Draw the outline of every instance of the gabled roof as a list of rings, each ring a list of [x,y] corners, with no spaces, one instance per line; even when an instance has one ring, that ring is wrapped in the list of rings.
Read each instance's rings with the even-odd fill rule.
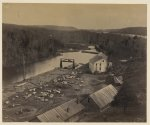
[[[99,60],[103,59],[107,59],[108,58],[104,53],[100,52],[100,53],[96,55],[96,56],[91,59],[90,60],[89,62],[93,64]]]
[[[110,84],[110,85],[107,86],[102,89],[101,89],[90,95],[90,99],[91,97],[93,101],[97,104],[100,109],[104,108],[105,106],[112,102],[114,98],[117,93],[117,90],[113,87],[114,86]]]
[[[77,103],[77,99],[73,99],[73,100],[67,102],[59,106],[44,113],[36,117],[42,122],[63,122],[70,118],[74,115],[80,112],[85,108],[81,103]]]

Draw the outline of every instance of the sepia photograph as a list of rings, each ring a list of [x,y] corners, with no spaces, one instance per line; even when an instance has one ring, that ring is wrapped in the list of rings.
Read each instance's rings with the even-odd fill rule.
[[[147,123],[147,4],[109,4],[91,3],[87,4],[75,3],[2,3],[2,100],[2,122],[30,122],[34,123],[47,122],[76,122],[81,123],[86,122],[90,123],[115,122],[134,122]]]

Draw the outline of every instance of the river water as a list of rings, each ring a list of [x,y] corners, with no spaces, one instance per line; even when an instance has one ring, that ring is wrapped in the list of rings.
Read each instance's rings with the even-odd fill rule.
[[[75,59],[75,63],[77,64],[81,63],[84,64],[88,63],[91,58],[95,56],[95,54],[87,53],[83,53],[80,51],[78,52],[70,52],[62,53],[62,55],[60,56],[55,57],[51,59],[46,59],[48,60],[38,62],[30,65],[28,66],[26,66],[26,78],[29,78],[45,72],[50,71],[58,67],[60,67],[60,59],[62,58],[66,58]],[[10,83],[18,82],[23,80],[23,73],[17,73],[12,75],[9,77],[8,75],[7,78],[3,79],[3,82]],[[69,63],[65,63],[67,62],[63,63],[63,66],[67,66],[71,64]]]

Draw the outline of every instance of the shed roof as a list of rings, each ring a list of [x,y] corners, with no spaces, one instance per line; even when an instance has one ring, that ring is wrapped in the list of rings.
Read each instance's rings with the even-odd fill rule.
[[[80,112],[85,108],[81,103],[77,103],[77,99],[72,99],[74,100],[71,100],[59,106],[44,113],[36,117],[42,122],[61,122],[65,121],[70,118],[76,114]],[[68,108],[68,113],[67,111]]]
[[[89,62],[93,64],[97,61],[103,59],[107,59],[107,56],[103,53],[101,52],[95,56],[91,59],[90,60]]]
[[[100,109],[104,108],[104,107],[113,101],[114,97],[117,93],[117,90],[113,87],[114,86],[110,84],[110,85],[107,86],[102,89],[101,89],[90,95],[90,96],[95,103],[97,104]]]

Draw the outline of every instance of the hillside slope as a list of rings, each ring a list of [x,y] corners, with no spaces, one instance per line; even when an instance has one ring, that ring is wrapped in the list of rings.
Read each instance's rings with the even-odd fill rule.
[[[146,36],[147,34],[147,28],[145,27],[128,27],[126,28],[118,29],[110,30],[112,29],[108,30],[105,31],[112,33],[116,33],[129,34],[141,35]]]

